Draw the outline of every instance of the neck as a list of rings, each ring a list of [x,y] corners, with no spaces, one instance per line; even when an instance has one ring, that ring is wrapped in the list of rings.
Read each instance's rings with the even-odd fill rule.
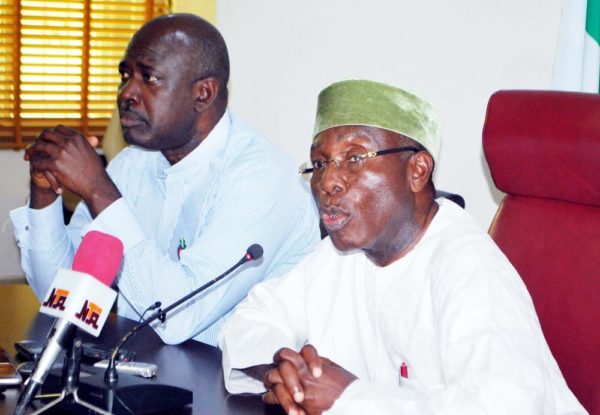
[[[185,157],[195,149],[205,139],[208,134],[201,137],[196,137],[187,142],[184,146],[174,149],[169,149],[161,151],[163,155],[168,161],[170,165],[174,165]]]
[[[162,150],[163,155],[172,166],[184,158],[189,154],[205,140],[217,124],[223,115],[226,108],[215,111],[211,111],[210,113],[206,113],[197,122],[193,132],[191,132],[192,138],[183,146],[173,149]]]
[[[392,241],[384,243],[379,248],[375,247],[363,250],[370,260],[378,266],[384,267],[394,262],[403,257],[415,247],[422,238],[429,225],[437,212],[439,207],[432,198],[423,208],[417,210],[413,220],[405,223],[400,230],[396,234]]]

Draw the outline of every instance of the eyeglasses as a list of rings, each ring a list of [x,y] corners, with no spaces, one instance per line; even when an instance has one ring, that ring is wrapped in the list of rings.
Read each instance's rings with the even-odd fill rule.
[[[421,150],[415,147],[414,147],[400,147],[396,148],[393,148],[359,154],[353,154],[344,159],[340,160],[331,159],[329,160],[312,160],[312,167],[299,169],[299,173],[305,176],[315,175],[319,175],[323,174],[330,163],[335,165],[336,169],[344,168],[349,172],[353,174],[359,173],[364,164],[364,160],[379,156],[390,154],[405,152],[417,152]]]

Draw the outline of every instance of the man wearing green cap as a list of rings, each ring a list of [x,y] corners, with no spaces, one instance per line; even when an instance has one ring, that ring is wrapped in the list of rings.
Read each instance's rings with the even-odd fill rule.
[[[530,414],[585,414],[566,384],[545,341],[530,298],[518,274],[490,238],[461,208],[449,201],[436,199],[431,175],[439,152],[439,129],[432,107],[423,99],[396,87],[369,81],[351,80],[332,84],[320,93],[311,156],[312,167],[303,171],[311,176],[311,188],[329,237],[284,278],[256,285],[222,330],[219,337],[227,390],[233,393],[249,392],[263,393],[264,402],[280,404],[288,414],[439,414],[443,413]]]

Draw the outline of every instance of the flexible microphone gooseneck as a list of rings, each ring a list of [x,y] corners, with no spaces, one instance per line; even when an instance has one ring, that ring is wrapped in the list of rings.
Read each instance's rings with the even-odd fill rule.
[[[193,291],[164,309],[160,309],[153,314],[146,320],[142,323],[135,326],[124,335],[114,349],[111,355],[108,366],[105,373],[104,381],[110,384],[114,384],[118,382],[118,375],[115,361],[119,351],[124,344],[138,331],[158,319],[164,323],[167,313],[205,290],[229,275],[232,272],[245,263],[251,261],[260,259],[263,254],[263,249],[261,245],[257,244],[252,244],[247,250],[243,257],[234,265],[222,274]]]

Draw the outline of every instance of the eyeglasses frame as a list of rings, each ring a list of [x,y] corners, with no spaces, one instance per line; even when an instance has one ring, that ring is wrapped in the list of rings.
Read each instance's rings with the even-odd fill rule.
[[[399,147],[367,152],[361,155],[353,156],[354,157],[360,157],[361,161],[375,157],[385,155],[398,153],[411,151],[414,152],[418,152],[422,150],[416,147],[410,146],[405,146],[403,147]],[[316,168],[312,167],[309,167],[307,168],[300,168],[299,173],[303,175],[312,174]],[[325,169],[329,163],[333,163],[336,167],[336,169],[339,169],[340,163],[343,161],[337,161],[333,159],[323,161],[325,164]]]

